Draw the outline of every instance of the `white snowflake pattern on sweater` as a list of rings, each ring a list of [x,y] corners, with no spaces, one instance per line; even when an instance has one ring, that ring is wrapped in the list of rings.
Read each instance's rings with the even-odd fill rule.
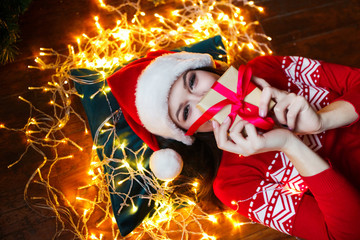
[[[296,213],[296,207],[299,203],[303,194],[307,191],[308,187],[285,154],[281,153],[276,153],[273,160],[266,173],[266,181],[261,181],[250,203],[249,208],[248,217],[282,232],[289,234],[293,225],[293,218]],[[294,84],[298,89],[297,95],[304,96],[309,102],[314,109],[318,110],[329,104],[328,96],[329,90],[317,86],[320,77],[319,72],[320,65],[319,61],[309,59],[301,57],[284,57],[282,64],[282,68],[288,78],[288,90],[290,90]],[[322,146],[321,140],[324,133],[313,135],[305,135],[301,137],[305,144],[315,151],[319,150]],[[263,205],[254,209],[253,208],[255,201],[263,202]],[[287,60],[291,60],[289,65]]]

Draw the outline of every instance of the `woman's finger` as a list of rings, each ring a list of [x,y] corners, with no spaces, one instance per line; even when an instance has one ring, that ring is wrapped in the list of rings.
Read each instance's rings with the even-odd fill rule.
[[[289,105],[287,102],[280,102],[276,104],[274,108],[274,113],[277,120],[280,124],[286,124],[287,122],[286,116],[287,112],[287,109]]]
[[[245,139],[242,134],[242,133],[244,129],[245,124],[247,124],[247,121],[241,120],[236,123],[235,124],[231,129],[229,133],[230,138],[237,144],[241,144],[244,145],[246,140]]]
[[[224,146],[225,148],[227,141],[228,143],[228,130],[230,126],[230,119],[231,118],[227,117],[222,124],[214,129],[215,138],[218,146],[219,148],[224,150]]]
[[[246,131],[248,134],[248,135],[247,139],[249,143],[249,147],[248,148],[249,154],[252,154],[262,152],[262,149],[265,147],[264,142],[263,136],[259,134],[256,128],[253,124],[247,124],[245,127]]]
[[[256,128],[253,124],[249,123],[248,123],[244,126],[246,131],[248,140],[253,141],[257,139],[258,135],[257,129]]]
[[[297,118],[303,106],[301,101],[294,101],[288,108],[287,117],[286,115],[287,121],[287,125],[290,130],[294,130],[296,125]]]
[[[217,121],[213,120],[215,121],[212,121],[213,127],[214,136],[217,143],[219,142],[219,138],[220,130],[219,132],[220,125]]]
[[[260,98],[259,107],[259,114],[261,117],[265,117],[268,113],[269,109],[269,105],[272,99],[274,99],[277,103],[282,102],[283,99],[286,98],[287,94],[287,92],[281,91],[275,88],[268,86],[263,88],[262,93]]]
[[[268,110],[269,104],[273,96],[272,97],[273,93],[271,87],[265,87],[264,89],[263,87],[262,93],[260,98],[259,107],[259,116],[262,117],[266,117],[268,113]]]
[[[267,115],[268,111],[268,107],[272,97],[271,88],[270,84],[265,81],[264,79],[254,76],[253,75],[251,79],[262,91],[262,92],[259,104],[259,116],[264,117]]]
[[[230,120],[228,123],[227,121],[225,122],[219,126],[215,126],[214,131],[216,141],[219,148],[225,151],[232,152],[234,153],[243,155],[245,152],[244,152],[242,147],[232,141],[228,136],[228,131],[230,124]]]
[[[279,123],[286,125],[288,124],[288,118],[287,120],[288,112],[288,111],[290,107],[296,100],[296,95],[292,93],[291,93],[289,94],[288,94],[278,102],[277,103],[274,108],[274,112],[277,120],[278,120]]]
[[[242,134],[237,131],[238,134],[233,134],[235,135],[235,139],[233,139],[237,145],[238,151],[238,152],[242,151],[241,155],[248,156],[254,154],[258,150],[253,146],[259,146],[258,141],[259,141],[257,132],[256,127],[252,124],[245,121],[244,120],[242,126],[241,131],[246,131],[247,135],[246,137],[243,137]]]
[[[253,81],[256,85],[260,87],[260,89],[262,89],[266,87],[270,87],[271,86],[268,82],[267,84],[267,81],[261,78],[254,76],[252,76],[251,81]]]

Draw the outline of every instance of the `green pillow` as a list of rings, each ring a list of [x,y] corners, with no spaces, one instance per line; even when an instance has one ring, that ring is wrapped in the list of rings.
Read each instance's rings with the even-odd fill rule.
[[[143,146],[143,142],[132,130],[126,122],[119,109],[119,105],[114,97],[110,92],[105,95],[101,93],[93,95],[100,89],[107,85],[106,81],[100,82],[96,81],[102,77],[96,71],[85,69],[74,69],[69,73],[74,77],[89,82],[94,81],[94,84],[81,84],[75,81],[75,87],[79,94],[83,95],[82,101],[88,120],[93,139],[97,146],[103,146],[103,148],[98,148],[97,152],[100,160],[103,160],[105,155],[107,158],[122,159],[124,152],[129,160],[134,164],[136,160],[134,154],[125,148],[125,150],[118,148],[113,152],[114,146],[119,144],[119,139],[126,139],[126,147],[134,151],[138,150]],[[154,207],[153,203],[138,196],[147,194],[155,189],[146,189],[142,186],[143,180],[140,176],[136,177],[136,181],[126,180],[120,184],[117,183],[127,178],[129,173],[125,168],[118,168],[123,164],[116,161],[109,161],[109,163],[104,165],[104,170],[107,178],[114,215],[118,225],[121,235],[125,236],[135,229],[151,211]],[[205,40],[188,47],[179,48],[173,51],[183,51],[203,53],[209,53],[214,59],[223,60],[225,59],[219,59],[219,55],[225,55],[224,46],[219,35],[215,37]],[[109,131],[99,131],[96,136],[98,129],[107,129],[102,125],[107,118],[109,122],[115,125],[115,134]],[[148,148],[143,154],[144,158],[143,162],[144,167],[149,170],[149,157],[152,153],[152,149]],[[132,201],[128,198],[126,200],[126,195],[133,196]],[[133,204],[138,208],[135,212],[133,208]]]

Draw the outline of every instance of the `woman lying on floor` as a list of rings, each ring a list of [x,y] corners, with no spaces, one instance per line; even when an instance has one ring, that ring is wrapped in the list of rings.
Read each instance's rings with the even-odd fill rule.
[[[259,119],[270,117],[269,102],[273,99],[276,103],[270,114],[276,125],[271,131],[261,131],[248,121],[242,120],[232,126],[232,119],[228,118],[220,124],[214,121],[207,121],[190,136],[186,133],[203,113],[195,107],[202,98],[211,88],[225,70],[224,63],[216,62],[207,54],[180,52],[157,51],[148,53],[146,57],[135,61],[109,77],[108,83],[122,110],[125,118],[136,134],[144,140],[155,152],[150,160],[151,168],[159,178],[167,179],[175,177],[192,183],[196,179],[201,182],[200,198],[218,201],[254,221],[291,235],[306,239],[358,239],[360,235],[360,125],[359,121],[360,103],[360,70],[352,68],[299,57],[267,56],[256,58],[245,66],[252,69],[252,82],[262,89],[261,100],[258,109]],[[158,171],[160,158],[170,164],[174,163],[174,167],[167,168],[165,172]],[[245,128],[247,135],[241,134]]]

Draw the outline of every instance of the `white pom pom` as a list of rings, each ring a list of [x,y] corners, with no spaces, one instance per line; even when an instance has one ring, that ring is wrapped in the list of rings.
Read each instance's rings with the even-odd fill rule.
[[[183,163],[181,156],[175,151],[171,149],[162,149],[153,153],[150,158],[150,168],[157,178],[161,180],[169,180],[173,179],[178,176],[181,172],[182,171]]]

